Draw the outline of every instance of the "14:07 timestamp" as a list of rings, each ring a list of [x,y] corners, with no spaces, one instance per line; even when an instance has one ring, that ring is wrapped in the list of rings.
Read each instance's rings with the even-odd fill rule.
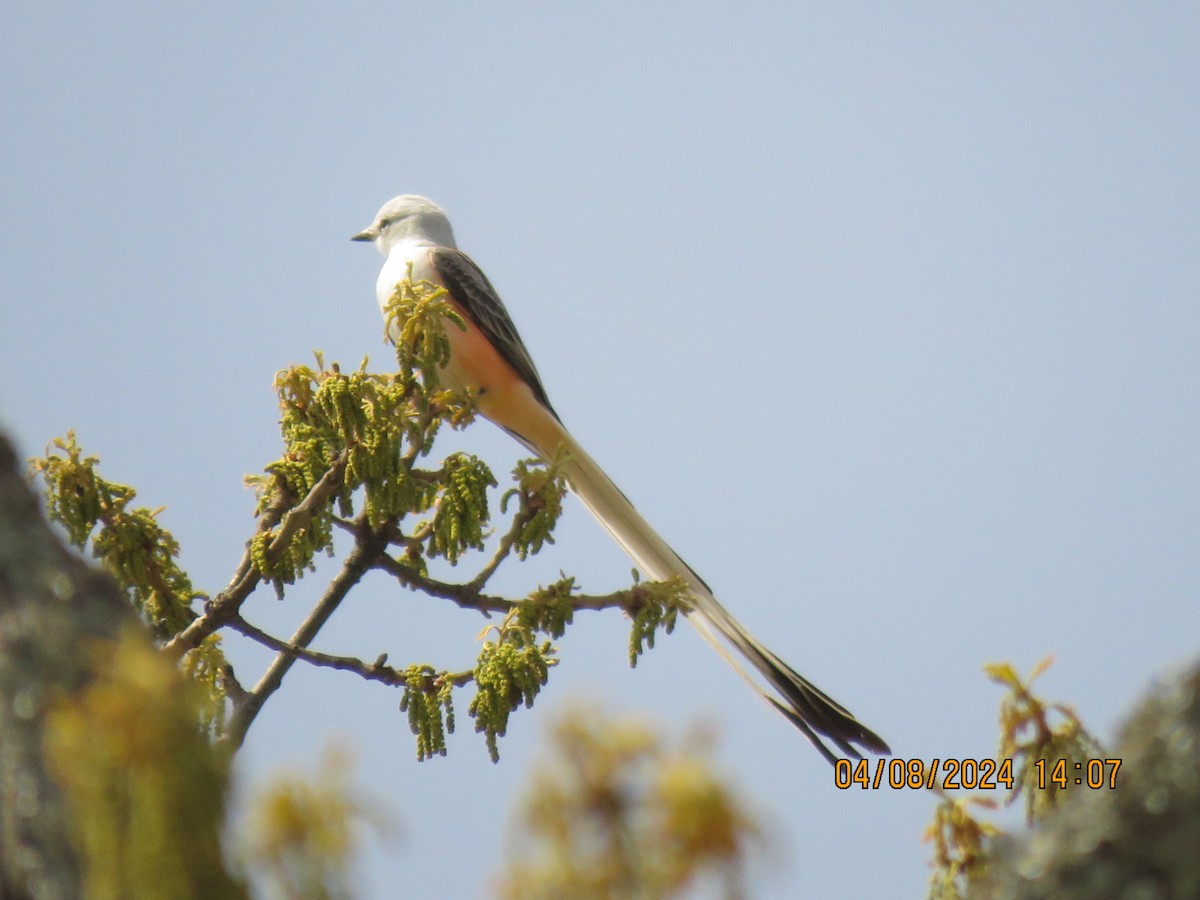
[[[1071,784],[1096,789],[1107,787],[1111,789],[1116,787],[1116,777],[1122,761],[1118,758],[1096,759],[1070,762],[1061,758],[1056,760],[1036,759],[1033,764],[1037,777],[1039,790],[1053,786],[1064,790]]]

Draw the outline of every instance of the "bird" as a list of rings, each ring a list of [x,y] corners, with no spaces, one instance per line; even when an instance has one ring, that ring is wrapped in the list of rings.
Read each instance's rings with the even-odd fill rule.
[[[703,579],[668,545],[567,429],[549,399],[533,361],[499,295],[479,266],[457,247],[448,216],[442,208],[425,197],[408,194],[387,200],[368,227],[352,236],[353,241],[372,242],[385,258],[375,286],[380,309],[385,309],[398,284],[407,278],[441,287],[466,327],[446,326],[452,350],[440,377],[446,387],[477,392],[477,410],[546,462],[559,458],[571,489],[644,573],[657,581],[679,576],[688,587],[688,618],[708,643],[767,701],[801,731],[826,760],[835,765],[839,758],[823,741],[827,740],[847,757],[861,758],[860,749],[882,755],[891,754],[888,744],[759,641],[719,602]],[[746,672],[743,661],[759,674],[761,682]]]

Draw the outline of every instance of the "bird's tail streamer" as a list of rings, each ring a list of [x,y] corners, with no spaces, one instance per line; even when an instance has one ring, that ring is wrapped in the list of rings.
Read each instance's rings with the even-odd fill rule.
[[[890,754],[888,745],[833,699],[795,671],[750,634],[717,600],[708,586],[655,531],[592,458],[557,421],[557,441],[537,441],[547,447],[557,442],[563,471],[578,497],[647,576],[658,581],[680,576],[688,585],[693,608],[688,617],[700,633],[751,686],[795,725],[832,764],[839,758],[821,741],[824,736],[847,756],[860,757],[858,748],[879,754]],[[741,661],[747,662],[774,691],[769,691],[747,672]]]

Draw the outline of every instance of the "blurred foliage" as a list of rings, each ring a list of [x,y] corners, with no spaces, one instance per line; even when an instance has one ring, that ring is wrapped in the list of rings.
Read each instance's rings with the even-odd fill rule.
[[[365,830],[372,829],[384,836],[392,831],[392,822],[379,806],[353,789],[351,760],[347,752],[332,748],[323,753],[318,773],[312,778],[282,773],[252,797],[245,833],[244,865],[251,874],[257,891],[267,896],[296,900],[343,900],[354,896],[352,865],[356,860]]]
[[[1024,795],[1027,824],[1032,825],[1043,818],[1066,798],[1067,787],[1049,775],[1061,761],[1073,771],[1074,763],[1105,757],[1105,751],[1094,737],[1086,731],[1074,710],[1064,704],[1049,704],[1032,693],[1031,686],[1034,680],[1052,664],[1048,657],[1036,666],[1028,679],[1022,680],[1009,664],[986,665],[985,671],[992,680],[1008,689],[1000,708],[1001,734],[998,753],[1000,759],[1012,759],[1015,764],[1015,784],[1009,803]]]
[[[997,804],[990,798],[977,796],[955,797],[944,796],[934,810],[934,818],[924,837],[934,845],[934,870],[930,883],[929,900],[958,900],[969,896],[972,889],[983,882],[986,876],[993,841],[1005,833],[993,824],[974,815],[973,808],[993,810]]]
[[[127,632],[118,643],[81,648],[90,655],[94,679],[78,696],[61,701],[48,719],[45,748],[53,773],[67,795],[89,899],[102,900],[137,897],[149,900],[187,898],[245,898],[245,889],[225,872],[219,838],[228,780],[226,759],[195,726],[204,701],[196,699],[197,690],[136,631]]]
[[[201,727],[211,735],[218,736],[223,733],[227,717],[226,674],[228,670],[228,664],[220,647],[222,637],[216,633],[205,638],[195,649],[188,652],[182,660],[182,670],[201,690],[197,697],[197,714]]]
[[[580,707],[560,717],[551,730],[550,758],[537,766],[510,838],[512,853],[499,883],[498,895],[515,900],[670,898],[703,884],[716,884],[725,897],[744,897],[744,876],[749,855],[762,842],[760,828],[732,789],[715,773],[702,736],[673,749],[649,726],[636,720],[607,717],[592,708]]]
[[[984,666],[989,678],[1007,689],[1000,703],[1000,737],[997,761],[1011,760],[1012,785],[1002,805],[990,796],[966,794],[951,796],[943,788],[938,791],[942,798],[934,811],[934,820],[926,832],[926,839],[934,844],[934,858],[929,895],[932,900],[961,900],[985,883],[998,843],[1010,837],[1003,829],[975,814],[1013,804],[1024,796],[1027,826],[1036,827],[1073,791],[1077,793],[1092,789],[1069,783],[1072,779],[1055,779],[1052,774],[1060,760],[1065,771],[1074,773],[1075,762],[1086,768],[1088,760],[1104,759],[1106,753],[1097,740],[1086,731],[1075,712],[1065,705],[1049,703],[1033,693],[1032,684],[1053,662],[1048,658],[1035,666],[1028,679],[1022,679],[1011,665],[1004,663]]]

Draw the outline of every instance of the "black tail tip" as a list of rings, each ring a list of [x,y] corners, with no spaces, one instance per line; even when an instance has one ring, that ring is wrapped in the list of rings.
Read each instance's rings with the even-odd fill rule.
[[[892,752],[888,744],[872,731],[852,717],[846,716],[836,721],[812,722],[801,716],[794,710],[772,697],[771,702],[793,725],[799,729],[828,762],[835,766],[840,758],[821,740],[822,736],[832,742],[844,756],[856,759],[862,759],[861,750],[883,756],[890,756]]]

